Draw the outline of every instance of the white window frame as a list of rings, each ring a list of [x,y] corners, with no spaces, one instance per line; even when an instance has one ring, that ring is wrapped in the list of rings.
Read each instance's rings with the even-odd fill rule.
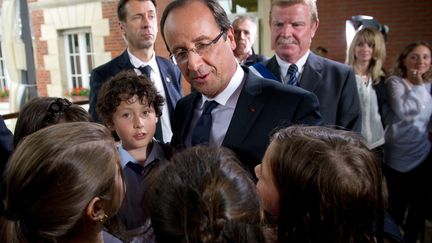
[[[0,90],[9,90],[9,80],[5,64],[5,60],[3,56],[3,53],[1,47],[1,43],[0,45]]]
[[[94,66],[94,51],[92,37],[90,29],[79,29],[77,30],[68,30],[63,32],[64,46],[65,57],[66,63],[68,86],[70,89],[77,88],[89,88],[90,73]],[[78,48],[75,47],[75,45],[69,46],[69,40],[78,41]],[[88,43],[90,48],[89,52],[87,48]],[[73,69],[72,63],[75,67]],[[87,43],[87,39],[90,42]],[[72,48],[72,54],[70,51]]]

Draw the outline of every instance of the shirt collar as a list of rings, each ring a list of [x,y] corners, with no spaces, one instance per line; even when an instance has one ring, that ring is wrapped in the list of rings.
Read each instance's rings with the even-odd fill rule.
[[[138,68],[142,66],[151,65],[149,66],[153,69],[151,70],[154,71],[158,70],[158,68],[156,60],[156,56],[154,52],[151,58],[148,62],[144,62],[139,59],[139,58],[135,56],[130,52],[129,47],[127,50],[129,57],[129,59],[132,65],[136,68]]]
[[[229,99],[231,97],[241,84],[245,74],[243,69],[241,67],[237,61],[237,67],[235,72],[233,76],[225,89],[213,99],[211,99],[203,95],[202,96],[202,102],[200,106],[202,109],[202,107],[206,101],[210,100],[214,100],[219,104],[223,106],[227,105],[227,102]]]
[[[292,63],[289,63],[283,60],[276,54],[275,54],[277,62],[280,68],[281,74],[283,76],[285,76],[287,72],[289,67]],[[309,55],[310,51],[308,50],[295,64],[297,65],[298,69],[298,73],[301,74],[303,70],[303,68]]]
[[[147,157],[147,158],[144,164],[144,167],[156,160],[157,160],[161,161],[165,159],[165,156],[162,148],[158,142],[154,139],[152,145],[153,143],[152,149]],[[120,155],[121,164],[122,168],[125,168],[127,163],[130,162],[137,163],[136,159],[130,155],[126,149],[124,147],[122,143],[121,142],[118,146],[119,155]]]

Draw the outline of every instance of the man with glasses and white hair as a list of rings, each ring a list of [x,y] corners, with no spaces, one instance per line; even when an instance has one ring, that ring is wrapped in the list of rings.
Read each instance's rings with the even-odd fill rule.
[[[259,78],[240,66],[235,57],[233,51],[236,46],[234,38],[234,32],[226,13],[216,0],[181,0],[171,2],[166,8],[162,16],[160,25],[165,43],[180,69],[186,81],[196,90],[189,95],[179,100],[176,107],[174,117],[172,145],[180,149],[202,144],[210,146],[224,146],[233,150],[249,171],[253,172],[254,167],[261,161],[268,143],[271,131],[276,127],[294,124],[321,124],[319,105],[316,96],[309,92],[296,87],[284,86],[276,82]]]

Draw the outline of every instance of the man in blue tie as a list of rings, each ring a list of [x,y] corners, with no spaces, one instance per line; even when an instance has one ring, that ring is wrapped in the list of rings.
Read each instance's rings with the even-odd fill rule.
[[[335,125],[353,131],[360,132],[361,128],[361,112],[354,71],[349,66],[318,56],[310,51],[310,47],[311,43],[319,24],[316,0],[276,0],[272,2],[270,13],[270,19],[271,41],[275,54],[271,59],[254,65],[250,68],[253,72],[263,77],[269,78],[287,84],[292,84],[314,93],[318,97],[320,104],[320,111],[325,125]]]
[[[298,87],[285,85],[258,77],[251,73],[247,67],[241,67],[235,57],[233,51],[236,46],[233,29],[225,12],[216,0],[181,0],[171,2],[166,8],[161,19],[161,25],[162,35],[167,47],[178,65],[186,81],[190,83],[195,91],[180,100],[177,104],[174,117],[172,145],[180,149],[200,144],[212,146],[225,146],[234,151],[248,170],[252,173],[254,168],[261,160],[269,141],[270,134],[275,128],[295,124],[320,124],[319,104],[315,95]]]
[[[167,59],[157,56],[154,50],[154,43],[158,32],[156,6],[156,0],[119,0],[117,11],[121,31],[124,37],[127,41],[128,47],[122,54],[105,64],[94,69],[91,74],[90,91],[89,111],[94,121],[100,121],[99,117],[96,111],[96,103],[99,90],[103,83],[123,70],[133,70],[138,74],[146,75],[153,81],[159,93],[167,100],[162,108],[162,115],[159,119],[157,126],[155,137],[159,140],[165,142],[170,142],[172,135],[171,125],[175,106],[177,102],[182,96],[181,74],[177,66]]]

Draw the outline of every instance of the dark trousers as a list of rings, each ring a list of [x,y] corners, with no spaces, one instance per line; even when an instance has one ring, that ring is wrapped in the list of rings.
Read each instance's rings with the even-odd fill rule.
[[[430,153],[427,159],[421,164],[413,170],[406,172],[400,172],[391,168],[384,164],[383,169],[387,184],[389,195],[389,209],[388,211],[398,225],[402,227],[404,231],[404,236],[407,243],[416,242],[421,231],[424,230],[430,186],[432,183],[432,158]],[[405,212],[407,216],[404,223]]]

